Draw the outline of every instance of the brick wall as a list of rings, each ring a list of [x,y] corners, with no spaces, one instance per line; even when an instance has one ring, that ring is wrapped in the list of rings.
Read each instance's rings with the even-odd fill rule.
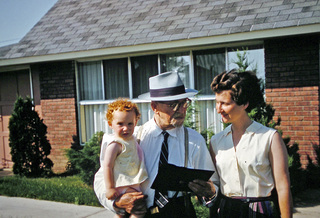
[[[76,127],[76,118],[75,103],[75,99],[71,98],[64,99],[51,99],[41,100],[41,104],[44,122],[48,127],[48,132],[47,136],[50,143],[52,147],[50,156],[49,157],[54,163],[53,170],[57,172],[61,172],[66,169],[66,165],[68,160],[65,155],[65,149],[70,148],[73,141],[72,135],[73,136],[77,134]]]
[[[303,36],[283,39],[274,39],[265,41],[266,84],[266,92],[267,102],[271,103],[276,110],[275,117],[281,116],[281,124],[279,128],[283,131],[283,136],[287,136],[291,137],[291,143],[296,142],[299,144],[299,151],[301,155],[301,162],[303,165],[307,164],[307,155],[314,159],[315,155],[312,145],[319,145],[319,90],[319,36]]]
[[[66,61],[66,62],[45,63],[37,66],[39,71],[41,104],[42,117],[48,128],[48,132],[47,136],[52,148],[49,158],[54,162],[53,170],[56,172],[61,172],[65,171],[68,159],[65,155],[65,149],[71,147],[71,143],[73,143],[73,136],[77,134],[77,127],[76,102],[75,98],[76,94],[75,89],[75,79],[74,66],[73,62]]]

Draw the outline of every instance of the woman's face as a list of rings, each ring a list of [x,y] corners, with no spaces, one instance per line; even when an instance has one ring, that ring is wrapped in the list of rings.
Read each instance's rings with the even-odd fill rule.
[[[237,105],[232,99],[231,95],[232,91],[230,90],[225,90],[218,93],[216,93],[216,106],[217,112],[221,114],[222,120],[225,123],[231,123],[236,122],[236,121],[241,119],[241,118],[248,113],[244,110],[247,108],[248,104],[242,105]]]

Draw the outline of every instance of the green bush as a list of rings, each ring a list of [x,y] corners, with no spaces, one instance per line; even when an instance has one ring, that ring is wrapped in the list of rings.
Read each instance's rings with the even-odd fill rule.
[[[289,145],[290,139],[289,137],[285,138],[284,137],[284,142],[286,145],[288,153],[288,161],[290,177],[292,195],[295,196],[297,193],[302,191],[306,189],[306,173],[303,169],[301,164],[299,151],[299,147],[297,143],[293,143],[292,145]]]
[[[11,154],[13,163],[13,173],[23,176],[32,177],[49,176],[52,172],[51,170],[54,163],[48,158],[51,150],[51,146],[46,136],[47,132],[47,127],[40,118],[38,114],[35,110],[31,98],[26,97],[25,101],[20,95],[15,102],[14,109],[9,121],[9,145],[11,148]]]
[[[319,145],[314,144],[312,146],[315,152],[316,156],[316,163],[313,163],[313,160],[308,156],[308,164],[306,168],[307,178],[306,176],[307,187],[310,188],[319,188],[320,186],[320,164],[319,166],[320,160],[320,150]]]
[[[275,128],[275,126],[280,125],[281,120],[279,116],[276,123],[273,119],[275,112],[275,110],[271,104],[268,104],[264,102],[261,106],[255,108],[248,114],[251,119],[264,125],[271,128]]]
[[[81,205],[96,206],[100,207],[100,203],[96,197],[92,187],[87,185],[82,182],[79,176],[70,176],[66,177],[56,176],[49,178],[30,178],[15,176],[9,176],[0,178],[0,195],[5,196],[30,198],[44,200],[76,204]]]
[[[85,144],[82,149],[74,149],[76,148],[67,149],[66,154],[69,160],[69,166],[77,172],[82,180],[84,182],[89,185],[93,185],[94,174],[96,173],[100,166],[99,158],[100,156],[100,150],[102,138],[104,133],[101,131],[93,135],[93,137],[87,142]]]

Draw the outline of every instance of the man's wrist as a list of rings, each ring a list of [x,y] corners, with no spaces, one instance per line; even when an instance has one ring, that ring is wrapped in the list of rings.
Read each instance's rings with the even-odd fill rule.
[[[203,202],[203,206],[209,207],[213,206],[215,198],[216,198],[216,191],[213,196],[209,197],[210,198],[204,197],[202,198]]]

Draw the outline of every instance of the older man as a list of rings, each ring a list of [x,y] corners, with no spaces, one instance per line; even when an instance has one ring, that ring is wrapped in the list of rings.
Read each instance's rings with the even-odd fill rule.
[[[132,210],[146,212],[143,201],[146,200],[147,212],[146,217],[195,217],[195,213],[189,198],[184,196],[182,192],[176,192],[170,191],[160,192],[151,187],[158,173],[159,166],[162,164],[172,164],[176,166],[195,169],[210,170],[214,170],[213,163],[203,138],[199,133],[189,128],[183,128],[187,108],[190,103],[189,97],[195,96],[198,91],[191,89],[186,89],[178,73],[172,72],[168,72],[149,78],[149,86],[150,92],[139,96],[140,99],[151,100],[151,107],[154,112],[154,117],[142,126],[136,131],[137,137],[140,141],[140,146],[144,152],[145,160],[149,178],[142,185],[143,194],[140,192],[123,194],[119,199],[112,201],[108,201],[105,196],[102,183],[103,177],[96,175],[94,186],[97,195],[101,204],[107,208],[119,214],[130,213]],[[204,204],[209,205],[216,193],[216,188],[211,180],[216,180],[215,173],[209,181],[203,181],[197,179],[187,185],[197,196],[202,197]]]

